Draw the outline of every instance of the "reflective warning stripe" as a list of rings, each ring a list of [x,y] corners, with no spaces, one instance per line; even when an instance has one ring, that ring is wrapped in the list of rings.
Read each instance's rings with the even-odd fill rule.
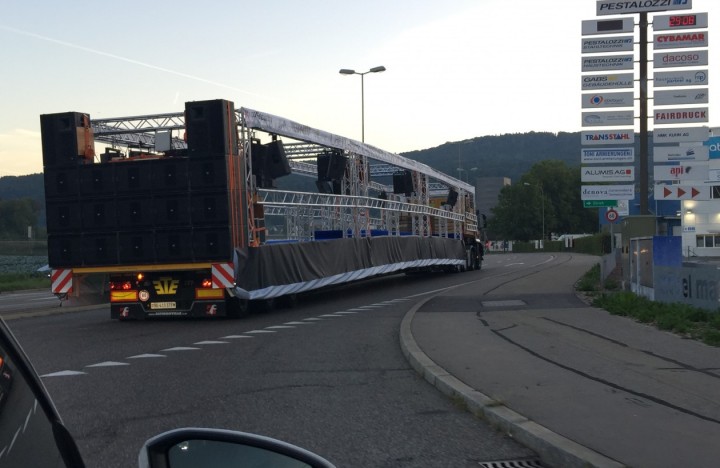
[[[57,270],[52,270],[51,275],[51,291],[56,294],[63,294],[68,293],[72,291],[72,269],[59,269]]]
[[[212,264],[211,270],[212,274],[212,288],[216,289],[225,288],[231,288],[235,286],[234,277],[234,268],[232,263],[222,263],[218,264]]]

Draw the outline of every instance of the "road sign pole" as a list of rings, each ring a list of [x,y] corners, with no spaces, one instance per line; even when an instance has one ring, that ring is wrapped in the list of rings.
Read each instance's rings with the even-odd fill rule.
[[[639,32],[639,99],[640,155],[639,180],[640,186],[640,214],[645,215],[649,214],[648,204],[649,188],[648,180],[649,176],[648,157],[649,142],[648,127],[648,22],[647,12],[640,13]]]

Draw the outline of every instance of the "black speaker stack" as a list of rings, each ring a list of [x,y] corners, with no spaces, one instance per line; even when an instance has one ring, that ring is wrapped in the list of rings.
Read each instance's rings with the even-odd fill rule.
[[[50,114],[41,116],[45,188],[46,196],[49,264],[54,268],[228,260],[232,253],[230,234],[228,198],[227,155],[237,151],[236,119],[232,102],[222,100],[186,102],[187,156],[152,159],[130,159],[114,158],[108,162],[85,164],[81,157],[83,143],[78,136],[83,114],[77,113]]]

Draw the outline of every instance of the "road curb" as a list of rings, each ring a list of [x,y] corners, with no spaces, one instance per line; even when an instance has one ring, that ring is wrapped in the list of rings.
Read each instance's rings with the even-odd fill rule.
[[[538,454],[543,462],[553,467],[582,468],[623,468],[627,466],[552,431],[525,417],[479,391],[470,387],[449,373],[435,362],[421,350],[413,336],[411,325],[416,312],[428,301],[435,296],[430,296],[414,305],[405,315],[401,323],[400,338],[401,349],[411,366],[426,380],[451,399],[461,401],[468,411],[490,423],[493,427],[515,439]]]

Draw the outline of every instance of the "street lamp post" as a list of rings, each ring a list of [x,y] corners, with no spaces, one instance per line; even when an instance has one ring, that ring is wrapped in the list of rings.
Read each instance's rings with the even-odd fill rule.
[[[362,142],[364,142],[364,75],[371,73],[376,73],[385,71],[387,69],[383,66],[376,66],[365,72],[357,72],[351,69],[341,69],[338,73],[345,75],[351,75],[356,74],[361,76],[361,114],[362,136]]]
[[[525,182],[524,185],[527,186],[536,186],[540,189],[541,197],[541,203],[542,221],[542,225],[541,242],[544,246],[545,234],[545,221],[544,198],[544,192],[543,188],[541,184],[532,184]]]

